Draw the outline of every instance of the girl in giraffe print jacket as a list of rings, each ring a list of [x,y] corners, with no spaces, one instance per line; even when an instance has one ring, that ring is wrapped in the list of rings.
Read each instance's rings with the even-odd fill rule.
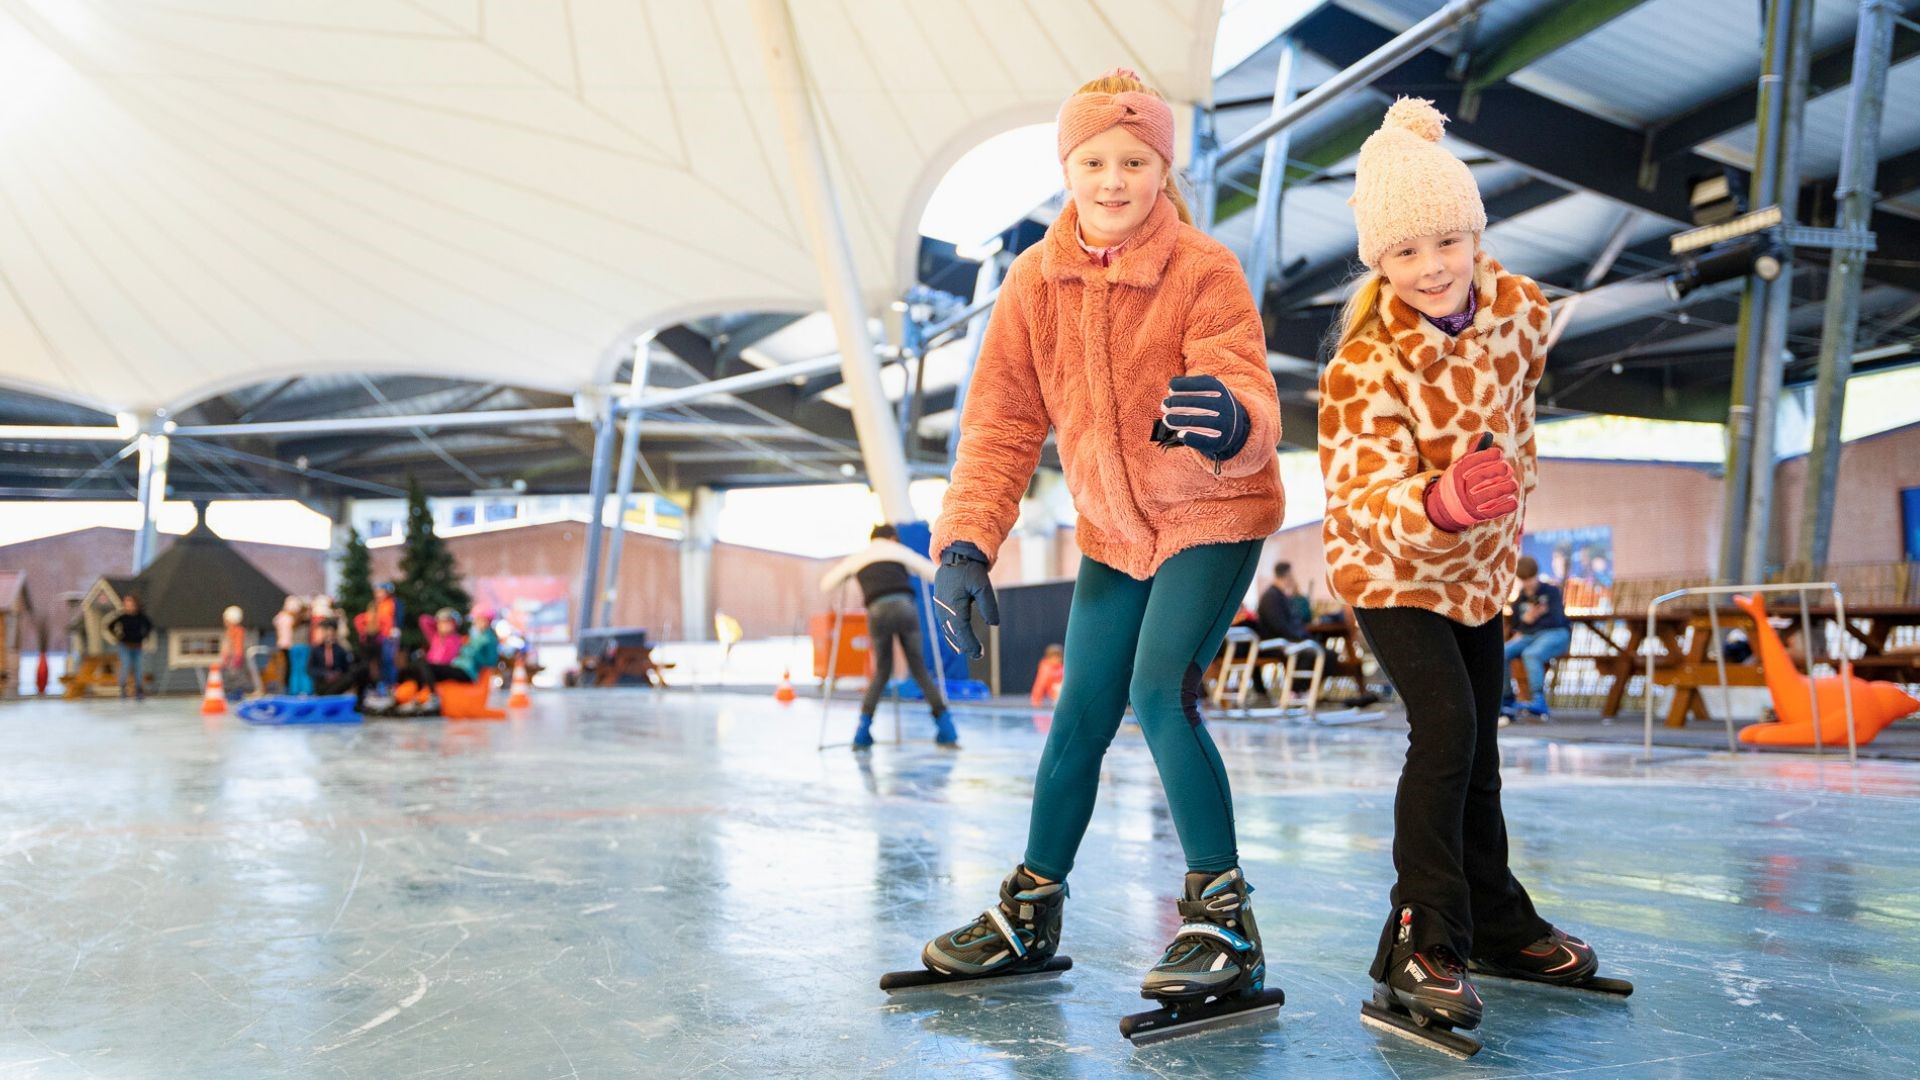
[[[1543,920],[1508,867],[1496,735],[1504,672],[1501,609],[1513,583],[1526,499],[1536,484],[1533,393],[1544,367],[1548,307],[1533,281],[1507,272],[1478,246],[1486,215],[1471,171],[1439,143],[1445,120],[1427,101],[1402,99],[1360,151],[1354,198],[1360,257],[1370,267],[1349,301],[1337,347],[1320,383],[1319,433],[1327,502],[1324,530],[1332,589],[1350,606],[1378,661],[1407,706],[1410,745],[1396,796],[1392,905],[1372,967],[1376,999],[1368,1013],[1474,1028],[1482,1008],[1465,968],[1558,983],[1584,983],[1598,966],[1592,949]]]

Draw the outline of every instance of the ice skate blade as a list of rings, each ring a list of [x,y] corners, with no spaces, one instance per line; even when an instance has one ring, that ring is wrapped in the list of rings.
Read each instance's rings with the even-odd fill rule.
[[[1424,1028],[1409,1017],[1389,1010],[1370,1001],[1361,1004],[1361,1019],[1363,1024],[1383,1032],[1436,1050],[1462,1060],[1470,1058],[1483,1048],[1478,1040],[1462,1034],[1437,1022]]]
[[[1475,975],[1515,983],[1525,983],[1553,988],[1568,989],[1624,998],[1632,995],[1634,987],[1631,981],[1595,975],[1574,983],[1555,983],[1519,975],[1512,975],[1470,964],[1469,970]]]
[[[945,993],[968,993],[999,986],[1056,978],[1073,967],[1070,956],[1057,955],[1038,968],[1009,974],[959,975],[945,975],[924,969],[890,972],[880,977],[879,988],[891,994],[922,992]]]
[[[1228,1026],[1254,1022],[1277,1013],[1286,1000],[1283,991],[1275,986],[1248,996],[1190,1006],[1173,1006],[1125,1016],[1120,1022],[1121,1034],[1137,1046],[1190,1035]]]

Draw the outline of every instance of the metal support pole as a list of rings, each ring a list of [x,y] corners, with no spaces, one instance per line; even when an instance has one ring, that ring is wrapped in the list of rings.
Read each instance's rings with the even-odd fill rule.
[[[1256,308],[1262,307],[1267,288],[1278,272],[1280,248],[1280,213],[1287,176],[1287,168],[1290,146],[1290,129],[1282,129],[1266,141],[1255,207],[1252,245],[1249,258],[1248,277]],[[1284,46],[1277,66],[1274,93],[1275,108],[1284,108],[1293,101],[1292,81],[1297,47],[1290,38]]]
[[[1759,346],[1758,394],[1754,401],[1752,465],[1743,559],[1746,576],[1763,581],[1772,557],[1772,500],[1776,461],[1776,415],[1786,363],[1788,322],[1792,311],[1793,248],[1783,243],[1780,273],[1769,283]],[[1812,43],[1813,0],[1775,0],[1776,4],[1790,7],[1781,137],[1775,145],[1778,160],[1775,193],[1785,227],[1796,225],[1800,170],[1800,156]]]
[[[707,641],[714,637],[714,619],[712,558],[720,500],[719,494],[711,488],[697,487],[692,491],[685,517],[685,530],[681,545],[680,567],[682,638],[688,641]]]
[[[1321,84],[1289,105],[1277,107],[1271,115],[1218,151],[1217,164],[1221,168],[1262,144],[1273,135],[1317,111],[1332,101],[1344,98],[1353,90],[1370,84],[1470,18],[1491,0],[1456,0]]]
[[[598,592],[603,540],[602,523],[609,484],[608,474],[611,463],[615,425],[613,404],[609,401],[592,420],[595,439],[590,476],[589,505],[583,578],[577,624],[580,638],[593,626],[594,607]]]
[[[983,260],[976,277],[975,301],[972,307],[978,309],[968,321],[966,354],[954,402],[954,420],[947,439],[947,451],[949,471],[956,458],[966,402],[972,376],[979,358],[987,326],[991,315],[991,307],[984,302],[996,294],[1001,280],[1001,255],[997,251]]]
[[[1804,481],[1798,557],[1809,568],[1806,577],[1823,577],[1827,563],[1840,455],[1846,385],[1850,377],[1859,318],[1859,303],[1867,251],[1849,246],[1832,253],[1821,342],[1812,447]],[[1841,229],[1858,234],[1867,230],[1874,204],[1880,128],[1893,39],[1893,21],[1897,5],[1891,0],[1860,0],[1841,166],[1836,193]]]
[[[1746,581],[1744,558],[1751,481],[1755,473],[1756,450],[1753,426],[1753,405],[1759,393],[1761,362],[1756,351],[1761,337],[1759,330],[1768,293],[1761,281],[1749,276],[1744,285],[1739,311],[1734,371],[1729,404],[1727,460],[1724,481],[1721,548],[1716,581],[1726,585]],[[1784,98],[1780,80],[1788,65],[1787,17],[1796,0],[1769,0],[1763,46],[1763,64],[1756,91],[1757,115],[1756,148],[1750,204],[1756,208],[1774,204],[1778,187],[1778,154]],[[1769,447],[1764,456],[1770,461],[1773,456]]]
[[[1220,162],[1220,148],[1215,132],[1215,116],[1210,106],[1195,104],[1194,109],[1193,140],[1189,175],[1194,194],[1194,204],[1191,209],[1197,227],[1210,235],[1214,226],[1217,201],[1217,172]]]
[[[600,626],[614,626],[613,614],[619,588],[621,563],[626,539],[625,521],[630,505],[642,420],[639,412],[630,412],[624,418],[624,432],[617,475],[617,489],[613,536],[607,559],[606,582],[601,603]],[[651,334],[636,343],[627,401],[636,401],[644,390],[649,372]]]
[[[171,440],[166,434],[150,430],[137,435],[139,470],[137,499],[140,510],[140,522],[135,538],[132,572],[137,575],[149,566],[157,555],[157,520],[166,495]]]
[[[853,417],[870,483],[889,521],[908,522],[914,517],[908,494],[908,472],[896,423],[890,413],[866,319],[866,312],[848,238],[825,158],[787,0],[754,0],[752,11],[792,168],[791,176],[819,272],[822,289],[835,326],[844,381],[851,396]]]

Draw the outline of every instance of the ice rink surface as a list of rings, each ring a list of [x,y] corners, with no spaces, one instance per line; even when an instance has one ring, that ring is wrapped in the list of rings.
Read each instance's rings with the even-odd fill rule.
[[[1046,714],[963,712],[961,752],[936,750],[924,712],[907,712],[905,745],[815,751],[820,705],[717,692],[580,691],[539,695],[530,715],[497,723],[384,722],[349,728],[251,729],[230,716],[203,721],[194,702],[17,702],[0,706],[0,1005],[0,1075],[8,1078],[830,1076],[1329,1076],[1909,1077],[1920,1074],[1920,765],[1661,751],[1502,736],[1514,869],[1546,917],[1597,946],[1607,973],[1638,984],[1628,1001],[1483,980],[1485,1051],[1463,1063],[1378,1035],[1357,1021],[1372,947],[1388,906],[1390,805],[1405,728],[1212,721],[1234,785],[1241,847],[1272,974],[1289,999],[1275,1021],[1135,1049],[1116,1033],[1119,1016],[1145,1008],[1136,984],[1172,934],[1183,865],[1147,747],[1130,723],[1117,739],[1065,913],[1064,946],[1076,967],[1058,981],[957,996],[890,998],[875,986],[881,972],[915,966],[922,941],[978,915],[1022,850]],[[841,704],[831,730],[844,739],[852,707]]]

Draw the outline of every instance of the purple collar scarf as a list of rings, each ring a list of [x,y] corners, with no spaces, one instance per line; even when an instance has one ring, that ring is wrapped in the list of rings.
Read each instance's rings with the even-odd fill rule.
[[[1469,305],[1464,311],[1450,316],[1436,317],[1423,314],[1423,318],[1450,336],[1457,336],[1472,322],[1477,310],[1477,289],[1470,288]]]

